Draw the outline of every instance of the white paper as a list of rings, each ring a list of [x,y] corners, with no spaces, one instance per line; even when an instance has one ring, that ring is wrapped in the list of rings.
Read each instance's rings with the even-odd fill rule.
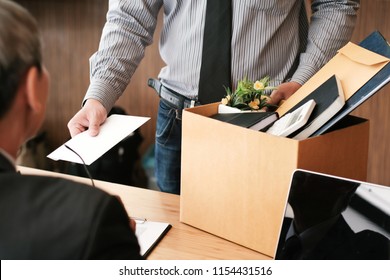
[[[243,112],[243,111],[237,108],[228,106],[221,104],[219,104],[218,107],[218,112],[219,114],[232,113],[238,113]]]
[[[107,118],[105,122],[101,125],[99,134],[94,137],[90,136],[88,131],[85,131],[75,136],[47,156],[51,159],[56,160],[61,160],[83,164],[82,163],[81,159],[73,152],[64,146],[66,145],[79,154],[87,166],[91,164],[114,146],[133,132],[151,118],[147,117],[142,117],[113,114]]]
[[[144,256],[149,253],[152,248],[156,245],[170,227],[169,223],[156,222],[152,221],[139,221],[135,220],[136,222],[136,229],[135,233],[139,243],[140,247],[140,255]]]

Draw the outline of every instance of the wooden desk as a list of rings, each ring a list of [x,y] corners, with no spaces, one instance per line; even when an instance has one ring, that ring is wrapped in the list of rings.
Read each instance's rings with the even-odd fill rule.
[[[172,227],[167,234],[149,256],[148,259],[156,259],[169,260],[182,259],[186,260],[193,259],[197,260],[206,259],[234,259],[238,260],[255,259],[270,259],[270,257],[231,242],[188,225],[184,224],[179,221],[179,210],[180,196],[151,190],[95,180],[96,186],[112,194],[120,196],[125,206],[127,213],[131,216],[145,218],[152,221],[158,221],[171,223]],[[85,178],[19,166],[18,168],[22,174],[41,175],[67,178],[76,181],[90,184],[90,180]]]

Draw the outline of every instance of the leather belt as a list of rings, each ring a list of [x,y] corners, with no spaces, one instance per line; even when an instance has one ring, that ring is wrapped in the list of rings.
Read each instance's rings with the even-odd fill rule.
[[[188,108],[194,107],[195,105],[199,105],[199,103],[195,100],[193,100],[182,95],[162,85],[160,81],[156,79],[150,78],[148,81],[148,86],[154,88],[159,96],[161,98],[169,104],[176,109],[181,110]]]

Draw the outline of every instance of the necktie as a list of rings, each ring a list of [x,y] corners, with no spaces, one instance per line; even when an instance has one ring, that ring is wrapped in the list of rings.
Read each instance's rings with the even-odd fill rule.
[[[231,28],[232,9],[230,0],[209,0],[207,2],[205,23],[203,45],[201,70],[200,73],[198,97],[200,103],[205,104],[220,101],[226,94],[224,87],[231,87],[230,77],[231,77],[230,69],[231,39]]]

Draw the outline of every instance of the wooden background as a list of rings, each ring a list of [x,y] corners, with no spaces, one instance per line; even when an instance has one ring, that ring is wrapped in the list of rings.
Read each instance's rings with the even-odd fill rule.
[[[56,148],[70,137],[66,125],[69,120],[79,109],[84,95],[89,83],[89,58],[97,49],[108,6],[108,0],[16,0],[30,11],[37,18],[42,31],[45,43],[44,54],[44,61],[51,74],[52,82],[47,114],[43,129],[46,130],[51,149]],[[368,175],[368,182],[390,185],[390,86],[388,85],[353,112],[353,114],[369,119],[371,124]],[[150,116],[151,120],[140,129],[145,141],[141,147],[141,153],[145,152],[150,145],[154,143],[155,124],[158,99],[154,91],[147,87],[147,78],[156,77],[163,64],[158,53],[158,36],[161,25],[161,16],[153,45],[147,49],[145,58],[137,70],[124,94],[117,103],[131,115]],[[351,41],[358,43],[373,31],[378,30],[390,41],[390,21],[388,11],[390,11],[390,0],[361,0],[358,23]]]

